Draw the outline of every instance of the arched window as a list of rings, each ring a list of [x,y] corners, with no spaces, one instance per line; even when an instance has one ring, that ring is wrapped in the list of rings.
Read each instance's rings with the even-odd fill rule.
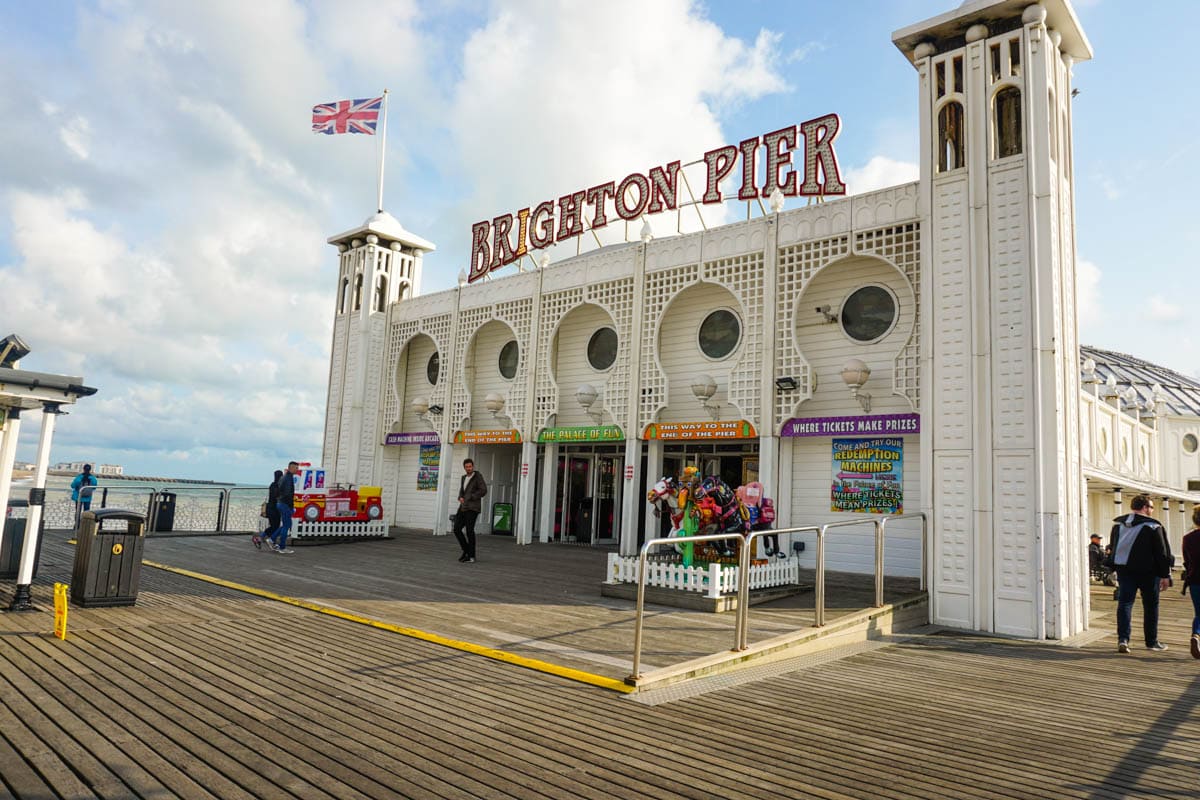
[[[375,295],[375,311],[382,312],[386,310],[387,294],[387,278],[384,276],[379,276],[377,280],[377,285]]]
[[[362,304],[363,282],[363,277],[361,273],[356,275],[354,294],[354,310],[357,311],[361,309]]]
[[[341,286],[339,305],[339,313],[345,313],[347,310],[347,306],[349,298],[349,278],[343,278]]]
[[[939,111],[938,122],[939,148],[938,153],[938,172],[945,172],[965,166],[965,133],[963,107],[959,102],[949,102]]]
[[[996,150],[995,157],[1000,158],[1022,154],[1021,91],[1015,87],[1009,86],[1002,89],[996,94],[994,114],[995,126],[995,134],[994,138]]]

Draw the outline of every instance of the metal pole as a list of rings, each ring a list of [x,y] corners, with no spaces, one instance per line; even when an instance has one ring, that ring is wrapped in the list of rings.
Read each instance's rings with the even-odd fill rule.
[[[875,608],[883,607],[884,557],[884,526],[887,518],[875,520]]]
[[[827,526],[823,525],[818,529],[816,547],[815,608],[815,626],[819,627],[824,625],[825,576],[824,571],[825,564],[824,541]]]
[[[0,409],[0,543],[3,537],[3,520],[7,514],[7,508],[10,496],[12,470],[15,457],[20,426],[19,409],[14,408]]]
[[[386,88],[383,93],[382,112],[382,118],[379,166],[378,200],[377,204],[379,213],[384,210],[383,199],[384,172],[386,153],[387,111],[387,103],[388,91]]]
[[[37,452],[34,485],[30,492],[26,531],[19,564],[16,589],[10,606],[11,611],[33,611],[30,587],[35,559],[38,551],[40,527],[43,519],[45,488],[51,444],[55,421],[59,412],[59,404],[46,404],[43,409],[42,425]]]
[[[633,676],[636,680],[640,676],[640,658],[643,630],[643,615],[645,591],[645,573],[648,549],[652,542],[647,542],[643,547],[639,555],[638,580],[638,587],[636,608],[633,665]]]

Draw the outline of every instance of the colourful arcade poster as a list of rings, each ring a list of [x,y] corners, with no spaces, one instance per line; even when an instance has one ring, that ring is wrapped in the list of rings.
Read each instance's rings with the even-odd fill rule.
[[[440,466],[440,446],[432,444],[421,444],[419,452],[419,463],[417,477],[417,491],[436,491]]]
[[[903,514],[903,440],[899,438],[833,438],[832,443],[832,461],[831,510],[876,514]]]

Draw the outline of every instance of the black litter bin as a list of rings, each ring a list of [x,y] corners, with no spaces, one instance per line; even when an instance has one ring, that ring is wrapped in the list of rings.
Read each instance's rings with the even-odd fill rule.
[[[141,563],[144,545],[145,517],[137,512],[118,509],[99,509],[81,514],[71,585],[71,599],[74,604],[87,607],[134,605],[139,588]],[[105,523],[120,521],[126,523],[126,530],[102,530]]]
[[[173,528],[176,504],[176,494],[171,492],[159,492],[154,495],[149,511],[149,530],[153,532],[171,532]]]
[[[3,523],[3,539],[0,543],[0,579],[17,579],[22,549],[24,545],[28,519],[28,501],[14,499],[9,501],[7,510]],[[45,518],[44,513],[39,524],[39,532],[34,561],[33,576],[36,577],[40,558],[40,552],[44,538]]]

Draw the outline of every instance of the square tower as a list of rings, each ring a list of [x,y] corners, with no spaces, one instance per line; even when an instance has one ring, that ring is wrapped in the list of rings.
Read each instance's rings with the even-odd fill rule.
[[[930,433],[921,441],[930,479],[924,482],[923,506],[931,512],[931,604],[936,623],[1033,638],[1062,638],[1085,628],[1089,586],[1081,516],[1083,485],[1078,440],[1079,401],[1070,79],[1072,62],[1091,58],[1091,49],[1067,0],[973,0],[946,14],[894,33],[893,41],[917,68],[919,83],[922,228],[922,416]]]

